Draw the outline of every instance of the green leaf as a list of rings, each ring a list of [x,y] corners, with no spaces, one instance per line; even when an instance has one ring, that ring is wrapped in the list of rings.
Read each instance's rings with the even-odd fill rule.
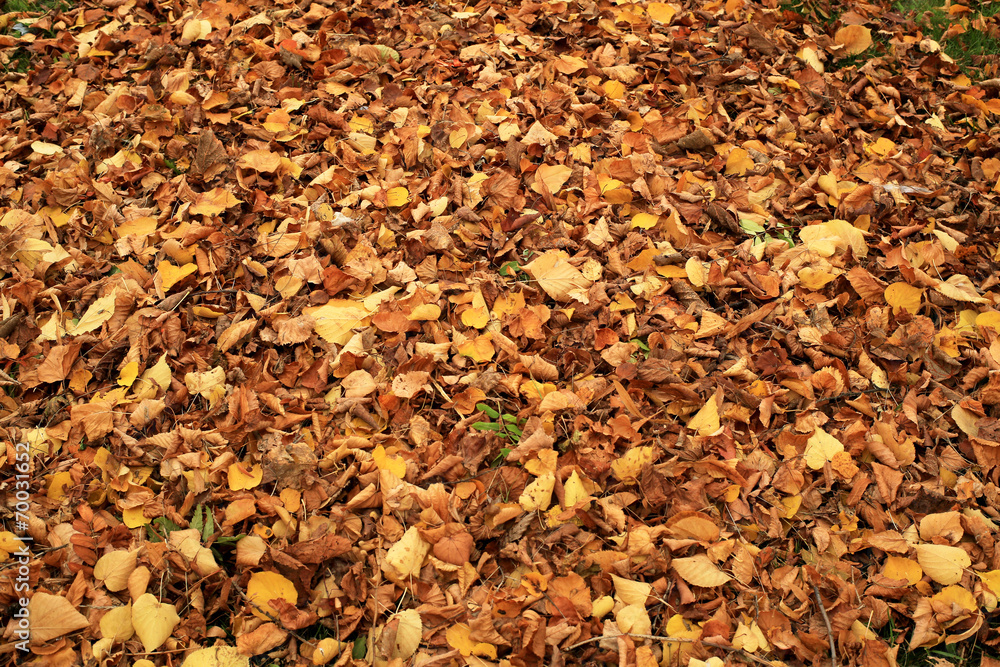
[[[498,423],[484,422],[477,422],[472,424],[472,428],[477,430],[484,431],[492,431],[499,432],[501,429],[501,425]]]
[[[365,658],[367,654],[367,634],[361,635],[355,639],[352,651],[352,658],[356,660],[360,660]]]
[[[516,416],[509,414],[503,414],[502,416],[503,420],[509,423],[513,423],[516,424],[518,420]]]
[[[766,231],[764,227],[757,223],[747,219],[740,219],[740,227],[745,231],[752,234],[757,234],[762,233]]]
[[[492,419],[497,419],[500,413],[488,405],[484,403],[479,403],[476,405],[476,409],[484,413]]]
[[[195,509],[194,514],[190,523],[190,527],[202,532],[204,527],[204,521],[202,512],[204,508],[200,503]]]

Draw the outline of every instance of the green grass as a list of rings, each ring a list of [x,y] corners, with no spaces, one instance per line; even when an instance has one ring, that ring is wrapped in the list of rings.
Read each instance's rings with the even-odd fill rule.
[[[67,0],[6,0],[3,4],[3,12],[8,13],[47,13],[54,10],[64,10],[73,7],[74,3]]]
[[[944,52],[965,70],[979,69],[991,59],[1000,59],[1000,22],[997,16],[1000,12],[1000,0],[987,0],[972,4],[974,11],[966,14],[949,15],[945,7],[945,0],[898,0],[893,7],[901,14],[912,18],[926,36],[939,42]],[[964,33],[943,37],[952,25],[960,25],[965,29]]]

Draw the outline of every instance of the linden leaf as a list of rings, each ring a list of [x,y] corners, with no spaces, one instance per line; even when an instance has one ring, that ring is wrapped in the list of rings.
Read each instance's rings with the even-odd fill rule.
[[[919,310],[924,290],[902,282],[898,282],[888,286],[885,290],[884,297],[887,303],[893,307],[894,314],[898,314],[902,309],[913,315]]]
[[[570,301],[569,293],[575,290],[587,290],[593,282],[584,277],[582,273],[569,262],[569,255],[562,250],[549,250],[522,267],[526,271],[537,281],[539,287],[556,301]]]
[[[548,509],[551,504],[552,494],[554,489],[555,475],[550,472],[541,475],[536,479],[525,487],[519,498],[519,503],[526,512],[532,512],[537,510],[544,511]]]
[[[105,639],[110,640],[112,644],[126,641],[134,635],[134,629],[132,625],[132,605],[130,601],[127,605],[116,607],[103,616],[100,621],[101,636]]]
[[[919,544],[914,546],[917,555],[917,559],[925,574],[937,583],[944,585],[956,584],[961,581],[964,569],[971,566],[971,560],[968,554],[964,549],[952,546],[933,544]]]
[[[200,649],[188,654],[180,667],[249,667],[249,657],[242,654],[238,648],[218,645],[207,648]]]
[[[805,462],[811,469],[816,470],[822,469],[828,461],[833,461],[834,456],[839,453],[844,451],[844,445],[833,436],[820,429],[816,429],[807,441],[804,453]]]
[[[279,613],[269,602],[274,599],[282,599],[292,605],[296,604],[298,600],[298,593],[293,583],[285,577],[275,572],[264,571],[254,573],[250,578],[246,588],[247,598],[252,602],[251,609],[252,613],[260,618],[267,620],[269,616],[277,618]]]
[[[843,47],[839,54],[846,56],[851,56],[860,54],[872,46],[871,29],[860,25],[847,25],[837,31],[834,38],[835,42]]]
[[[173,632],[179,623],[180,619],[173,605],[159,602],[153,594],[143,593],[134,603],[132,609],[132,625],[144,648],[147,653],[153,652],[160,647]]]
[[[27,608],[31,624],[31,639],[33,643],[43,643],[55,638],[77,631],[90,625],[85,617],[81,614],[70,601],[64,597],[41,592],[37,592],[31,597]]]
[[[539,166],[535,173],[535,180],[530,187],[534,192],[542,194],[546,188],[550,194],[557,194],[572,174],[572,168],[565,165],[546,165]]]
[[[388,190],[386,194],[386,202],[389,207],[396,207],[405,206],[410,200],[410,194],[406,187],[395,187]]]
[[[424,560],[432,546],[424,540],[416,527],[410,527],[403,535],[401,539],[390,547],[385,556],[382,563],[382,570],[389,579],[396,582],[404,583],[407,579],[418,576]]]
[[[888,556],[882,570],[882,575],[888,578],[893,579],[906,581],[908,585],[913,585],[922,579],[923,571],[918,562],[911,559],[898,556]]]
[[[671,565],[686,582],[695,586],[710,587],[720,586],[731,580],[731,577],[724,572],[705,554],[698,554],[694,556],[682,558],[675,558],[671,561]]]
[[[137,555],[135,551],[120,550],[110,552],[102,556],[94,566],[94,578],[103,583],[106,589],[113,592],[124,590],[127,586],[129,576],[136,567]]]

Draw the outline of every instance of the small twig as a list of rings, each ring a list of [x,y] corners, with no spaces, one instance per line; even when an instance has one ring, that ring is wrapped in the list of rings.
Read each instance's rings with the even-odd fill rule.
[[[819,590],[816,584],[812,584],[814,591],[814,595],[818,605],[828,633],[830,645],[830,653],[833,667],[836,667],[837,663],[837,657],[835,643],[832,626],[826,610],[821,598]]]
[[[774,664],[771,661],[760,658],[743,649],[712,642],[699,641],[691,638],[662,636],[634,633],[623,633],[619,635],[606,635],[596,636],[569,646],[564,650],[569,651],[584,645],[606,639],[614,639],[620,636],[627,636],[635,638],[647,639],[683,643],[693,643],[698,642],[704,646],[741,654],[752,661],[770,667]]]
[[[266,610],[262,608],[249,598],[236,582],[235,578],[231,578],[232,585],[243,599],[258,611],[280,627],[303,643],[317,649],[316,644],[308,640],[294,631],[286,628],[279,618],[277,618]]]

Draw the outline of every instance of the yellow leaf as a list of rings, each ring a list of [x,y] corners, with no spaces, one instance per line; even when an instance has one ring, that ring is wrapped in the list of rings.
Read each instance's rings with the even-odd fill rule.
[[[387,191],[386,196],[387,205],[390,207],[398,207],[406,205],[410,200],[410,194],[406,187],[394,187]]]
[[[978,610],[978,605],[973,594],[961,586],[956,586],[952,585],[946,587],[932,597],[932,601],[936,601],[944,603],[949,608],[957,607],[969,612],[974,612]]]
[[[565,504],[564,509],[570,509],[588,503],[592,498],[586,491],[582,480],[576,470],[574,470],[564,484],[564,500]]]
[[[629,604],[621,608],[616,614],[615,620],[621,631],[626,633],[647,634],[651,633],[651,620],[646,609],[642,605],[634,604]]]
[[[378,445],[372,452],[372,458],[379,470],[384,470],[389,472],[399,479],[405,478],[406,474],[406,461],[400,456],[387,456],[385,449],[382,445]]]
[[[688,278],[694,287],[703,287],[706,283],[708,278],[704,263],[696,257],[690,257],[685,264],[685,271]]]
[[[624,456],[612,462],[611,467],[614,474],[621,481],[627,484],[633,484],[637,483],[637,479],[644,465],[652,463],[653,457],[653,448],[650,446],[642,446],[629,449]]]
[[[572,174],[572,168],[565,165],[546,165],[539,166],[535,173],[535,179],[531,186],[532,191],[540,194],[544,192],[542,185],[552,194],[557,194]]]
[[[728,175],[743,175],[748,171],[754,168],[755,164],[745,149],[737,147],[732,149],[727,157],[725,173]]]
[[[75,325],[69,328],[66,333],[69,335],[77,335],[89,332],[99,328],[102,324],[110,319],[114,315],[117,289],[113,289],[109,294],[96,300],[88,309]]]
[[[397,628],[395,638],[395,642],[390,651],[389,660],[395,659],[408,660],[416,651],[421,641],[423,628],[419,612],[413,608],[391,615],[388,622],[397,621]]]
[[[165,292],[169,290],[183,279],[197,271],[197,265],[193,263],[188,263],[180,267],[177,267],[167,260],[163,260],[157,266],[162,288]]]
[[[810,267],[805,267],[799,270],[798,275],[801,285],[810,290],[817,291],[822,289],[837,277],[828,271],[817,269]]]
[[[46,494],[49,499],[61,502],[66,495],[66,488],[73,484],[72,476],[69,471],[61,471],[53,474],[49,477],[49,483]]]
[[[311,660],[312,664],[317,666],[324,665],[330,662],[333,658],[338,656],[343,648],[342,643],[331,637],[321,639],[317,642]],[[188,667],[186,664],[181,667]]]
[[[902,580],[906,581],[909,585],[913,585],[922,579],[923,571],[919,564],[915,561],[911,559],[898,556],[888,556],[882,570],[882,575],[891,579]]]
[[[569,293],[575,290],[586,290],[590,288],[592,282],[584,277],[582,273],[569,263],[569,256],[566,252],[559,250],[549,250],[522,267],[537,281],[539,286],[551,297],[557,301],[570,301]]]
[[[452,131],[449,136],[449,144],[452,148],[459,149],[465,144],[468,139],[468,131],[463,126],[457,129]]]
[[[125,365],[120,372],[118,383],[119,385],[127,388],[132,386],[138,376],[139,363],[133,360]]]
[[[255,488],[261,483],[263,476],[263,471],[260,464],[253,465],[249,471],[242,463],[233,463],[228,468],[228,483],[231,490],[236,491],[247,490]]]
[[[631,219],[631,225],[633,228],[650,229],[656,226],[659,220],[659,216],[644,212],[642,213],[638,213]]]
[[[63,151],[62,147],[56,144],[49,143],[38,141],[34,141],[31,145],[32,150],[41,155],[50,156],[64,152]]]
[[[613,609],[614,605],[614,600],[609,596],[605,595],[593,601],[591,617],[597,619],[601,619]]]
[[[625,86],[622,82],[615,80],[609,80],[603,84],[604,91],[607,98],[613,100],[623,99],[625,91]]]
[[[399,541],[392,545],[387,551],[382,564],[382,570],[391,581],[404,583],[411,578],[418,576],[424,560],[431,547],[420,535],[417,527],[410,527]]]
[[[752,622],[750,626],[746,626],[741,620],[732,640],[732,647],[752,653],[758,650],[769,651],[769,645],[763,633],[756,622]]]
[[[206,39],[212,31],[212,25],[208,20],[202,19],[193,19],[186,22],[182,31],[181,39],[186,42],[189,43]]]
[[[134,384],[135,398],[138,400],[155,397],[158,389],[165,390],[170,386],[171,380],[171,374],[169,366],[166,362],[167,353],[164,353],[153,367],[147,369],[138,381]]]
[[[229,208],[236,206],[242,202],[232,194],[229,190],[217,187],[207,192],[199,193],[196,197],[195,201],[187,211],[192,215],[218,216]]]
[[[627,605],[634,605],[645,606],[647,600],[652,592],[652,585],[648,583],[632,581],[612,574],[613,583],[615,587],[616,597]]]
[[[207,648],[199,649],[187,655],[180,667],[249,667],[249,657],[244,655],[235,647],[219,645]],[[137,667],[137,663],[132,666]]]
[[[553,473],[546,473],[541,475],[527,486],[520,496],[519,501],[522,508],[527,512],[532,512],[537,510],[544,511],[548,510],[551,502],[555,478]]]
[[[263,571],[254,573],[247,584],[247,597],[255,604],[251,605],[251,612],[261,619],[268,619],[267,613],[276,619],[279,615],[277,610],[270,605],[270,600],[280,598],[293,605],[298,602],[298,594],[293,583],[282,575],[274,572]]]
[[[124,590],[127,586],[128,578],[135,569],[137,561],[137,555],[135,551],[125,550],[120,550],[107,553],[98,560],[94,567],[94,576],[96,580],[102,582],[107,590],[114,592]]]
[[[225,396],[227,390],[225,370],[219,366],[206,371],[187,373],[184,379],[185,385],[190,393],[199,395],[208,400],[210,407],[214,405]]]
[[[865,147],[866,152],[877,155],[881,157],[886,157],[896,149],[894,142],[887,138],[883,137],[874,142],[866,144]]]
[[[852,249],[855,258],[865,257],[868,251],[863,232],[846,221],[834,219],[823,223],[807,226],[801,229],[799,233],[801,239],[808,249],[827,258],[838,250]]]
[[[101,637],[111,640],[112,644],[126,641],[134,635],[134,630],[132,624],[132,606],[130,601],[127,605],[116,607],[103,616],[100,621]]]
[[[237,167],[252,169],[259,172],[270,173],[276,172],[282,164],[282,155],[266,150],[254,150],[243,154],[237,162]]]
[[[679,9],[671,4],[656,2],[648,4],[646,8],[649,15],[652,19],[660,23],[669,24]]]
[[[70,601],[64,597],[38,591],[33,594],[28,604],[28,616],[31,620],[31,643],[43,643],[89,626],[86,617],[81,614]]]
[[[890,284],[885,290],[884,297],[887,303],[893,307],[894,314],[898,314],[902,310],[906,310],[909,314],[914,314],[919,310],[924,290],[902,282]]]
[[[834,38],[835,42],[844,48],[838,52],[838,55],[849,56],[858,55],[873,45],[870,28],[858,25],[848,25],[837,31]]]
[[[151,653],[160,647],[173,632],[180,619],[173,605],[158,602],[155,596],[149,593],[143,593],[134,603],[132,609],[132,625],[146,652]]]
[[[664,629],[664,635],[681,639],[697,640],[702,636],[702,629],[693,621],[689,621],[680,614],[674,614],[668,621]],[[682,658],[692,652],[692,644],[688,642],[664,642],[664,659],[661,664],[674,665],[687,664]]]
[[[721,427],[718,403],[716,397],[712,396],[706,403],[688,422],[687,428],[699,435],[710,435],[719,431]]]
[[[958,547],[934,544],[919,544],[914,546],[918,561],[924,572],[935,582],[944,585],[952,585],[961,581],[964,569],[971,566],[971,559],[966,551]]]
[[[686,582],[695,586],[708,587],[720,586],[731,580],[731,577],[718,568],[706,554],[698,554],[694,556],[682,558],[675,558],[671,561],[671,565]]]
[[[843,444],[833,436],[827,433],[822,429],[816,429],[807,441],[804,453],[804,458],[806,463],[811,469],[816,470],[823,469],[826,463],[833,460],[834,455],[845,451]]]
[[[1000,570],[992,570],[984,573],[977,573],[981,579],[992,592],[996,596],[1000,596]]]
[[[137,528],[150,523],[152,519],[145,517],[142,505],[123,510],[123,523],[129,528]]]
[[[971,280],[966,275],[956,274],[941,282],[934,286],[935,290],[948,297],[955,300],[976,303],[987,303],[987,299],[981,296]]]
[[[416,321],[435,321],[439,320],[442,312],[440,306],[432,303],[430,304],[422,304],[414,307],[407,320]]]
[[[354,328],[367,326],[372,312],[358,302],[342,299],[333,299],[323,306],[303,308],[303,313],[314,318],[314,329],[323,339],[338,345],[346,345],[353,335]]]

